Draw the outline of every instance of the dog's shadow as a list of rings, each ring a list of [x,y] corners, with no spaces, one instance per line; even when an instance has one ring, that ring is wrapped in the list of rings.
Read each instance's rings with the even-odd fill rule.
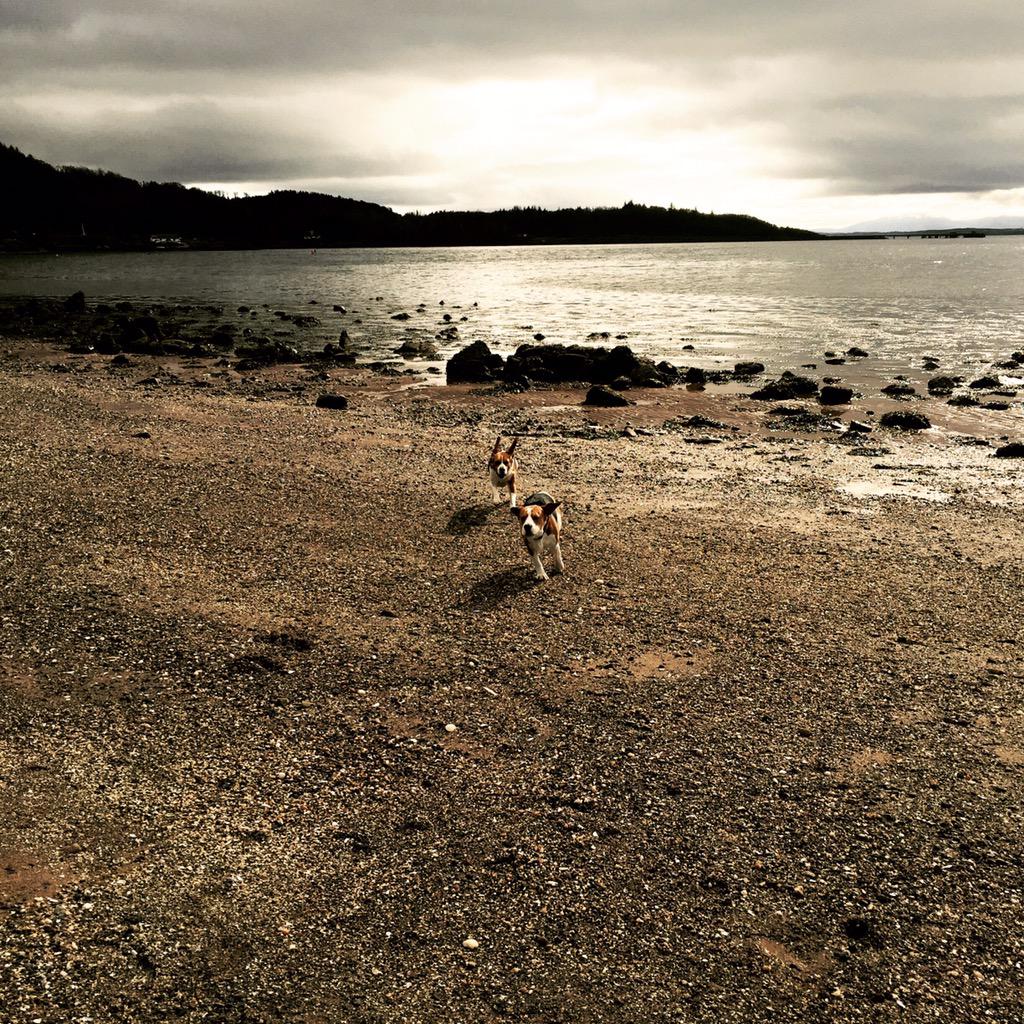
[[[490,518],[500,511],[507,514],[508,504],[481,503],[476,505],[467,506],[454,512],[447,523],[446,529],[448,533],[454,536],[465,536],[473,530],[484,526]]]
[[[466,605],[476,611],[486,611],[491,610],[533,589],[541,583],[527,567],[515,567],[496,572],[472,585],[467,596]]]

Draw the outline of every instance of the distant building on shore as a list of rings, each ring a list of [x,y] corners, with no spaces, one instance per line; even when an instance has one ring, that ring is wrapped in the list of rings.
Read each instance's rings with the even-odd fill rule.
[[[171,235],[150,235],[150,241],[153,246],[158,249],[185,249],[189,247],[183,240],[181,236]]]

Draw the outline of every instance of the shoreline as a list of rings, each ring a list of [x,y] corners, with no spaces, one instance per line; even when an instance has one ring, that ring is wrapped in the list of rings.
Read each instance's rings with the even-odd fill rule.
[[[279,251],[307,252],[311,249],[322,252],[359,250],[376,251],[380,250],[491,249],[566,247],[597,247],[683,245],[742,245],[784,242],[850,241],[883,240],[892,236],[885,235],[849,236],[831,236],[818,234],[814,237],[733,239],[723,238],[624,238],[612,240],[523,240],[500,242],[462,242],[454,241],[436,242],[361,244],[344,245],[332,244],[324,246],[287,244],[258,246],[248,245],[233,247],[193,245],[126,248],[104,247],[25,250],[0,250],[0,256],[48,255],[57,257],[84,254],[130,255],[170,253],[233,253]],[[1004,234],[1024,234],[1023,228],[1018,232],[1004,232]]]
[[[290,244],[224,247],[189,244],[178,246],[161,246],[155,245],[119,248],[99,246],[94,248],[0,249],[0,257],[35,256],[68,256],[86,254],[130,255],[193,252],[198,253],[233,253],[279,251],[306,252],[312,247],[321,252],[363,250],[469,249],[473,248],[494,249],[563,247],[596,247],[694,245],[750,245],[795,242],[848,242],[912,240],[974,241],[971,235],[896,231],[887,232],[841,233],[810,232],[811,237],[734,239],[722,238],[651,238],[635,237],[610,240],[543,240],[492,242],[435,242],[362,244],[317,246]],[[1023,227],[1018,229],[987,229],[986,237],[1002,238],[1024,235]]]
[[[423,388],[361,368],[283,364],[243,374],[211,357],[73,355],[48,341],[0,339],[0,543],[3,577],[0,643],[0,998],[12,1014],[29,1019],[324,1021],[539,1020],[864,1021],[892,1003],[926,1019],[1011,1021],[1020,1007],[1023,721],[1021,716],[1024,463],[955,437],[936,402],[938,429],[841,440],[837,432],[780,429],[767,404],[717,391],[633,390],[630,408],[588,409],[578,388],[487,394],[481,385]],[[496,433],[518,433],[525,489],[544,488],[566,503],[565,575],[536,585],[505,508],[491,505],[483,467]],[[322,393],[344,394],[345,410],[316,408]]]
[[[67,299],[0,296],[0,337],[50,342],[65,351],[72,367],[91,355],[158,356],[180,363],[188,355],[201,362],[219,356],[215,375],[226,383],[239,378],[234,370],[268,372],[281,362],[333,371],[354,366],[444,388],[447,364],[478,346],[487,344],[469,340],[478,330],[472,321],[478,308],[440,302],[432,315],[423,301],[395,314],[388,305],[361,311],[312,300],[283,308],[238,306],[236,311],[206,300],[185,303],[89,302],[79,291]],[[756,373],[740,375],[739,368],[751,364],[687,345],[663,362],[657,350],[640,346],[633,355],[631,335],[604,330],[568,344],[577,352],[625,351],[646,368],[634,382],[622,381],[640,407],[661,402],[647,377],[660,387],[668,385],[742,401],[789,371],[807,377],[815,392],[801,396],[813,412],[845,426],[852,418],[875,422],[890,411],[921,411],[940,428],[983,438],[1018,440],[1024,420],[1024,351],[1006,351],[984,360],[972,359],[951,368],[927,354],[905,362],[855,346],[837,351],[807,352],[791,361],[755,362]],[[512,368],[511,357],[525,345],[534,348],[568,343],[520,324],[518,340],[499,342],[493,350],[498,366],[475,378],[479,386],[506,384],[540,390],[586,386],[569,382],[546,384],[549,368],[543,365],[536,380],[523,380]],[[846,389],[848,401],[818,401],[818,388]],[[792,396],[752,403],[766,410]],[[885,394],[899,388],[907,394]],[[553,363],[556,378],[563,370]]]

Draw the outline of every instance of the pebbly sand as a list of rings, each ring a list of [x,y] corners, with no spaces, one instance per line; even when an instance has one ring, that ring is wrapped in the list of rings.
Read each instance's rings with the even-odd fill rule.
[[[1024,464],[957,435],[970,423],[936,403],[933,431],[909,436],[878,430],[853,444],[828,433],[769,428],[765,407],[731,394],[650,391],[631,409],[581,410],[578,390],[491,396],[471,387],[421,389],[359,369],[331,371],[328,382],[295,365],[244,376],[197,361],[131,355],[129,367],[9,338],[0,347],[0,1019],[15,1021],[395,1022],[400,1021],[1019,1021],[1023,996],[1024,786]],[[495,434],[518,432],[524,486],[564,499],[566,575],[536,585],[507,510],[492,505],[483,467]],[[1019,422],[1019,411],[986,419],[992,441]],[[323,390],[347,395],[347,411],[314,408]],[[690,429],[671,422],[698,413],[724,426]]]

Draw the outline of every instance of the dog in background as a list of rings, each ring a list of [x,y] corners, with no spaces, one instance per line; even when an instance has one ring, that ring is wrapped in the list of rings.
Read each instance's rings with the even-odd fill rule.
[[[513,505],[511,514],[519,520],[523,539],[532,561],[537,580],[549,579],[543,564],[543,555],[553,551],[555,564],[554,572],[561,573],[565,571],[560,546],[562,524],[561,501],[556,502],[546,492],[538,492],[529,496],[522,505]]]
[[[501,448],[502,438],[499,434],[495,442],[494,447],[488,461],[488,476],[495,503],[502,500],[501,492],[502,488],[507,487],[510,493],[510,507],[515,508],[517,504],[516,483],[516,476],[518,465],[514,452],[519,438],[514,438],[506,451]]]

